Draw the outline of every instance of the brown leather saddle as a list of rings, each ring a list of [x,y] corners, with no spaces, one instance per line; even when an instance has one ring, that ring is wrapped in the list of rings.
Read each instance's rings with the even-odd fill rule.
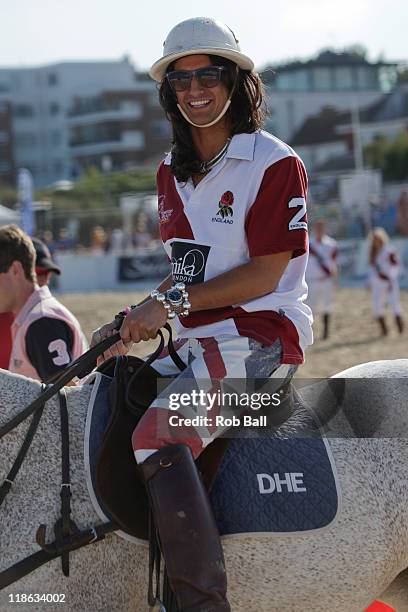
[[[164,343],[163,337],[158,348],[147,361],[131,356],[113,358],[101,366],[98,370],[111,378],[109,397],[111,410],[110,419],[103,435],[96,466],[95,492],[109,516],[125,533],[141,539],[148,539],[148,521],[149,509],[145,487],[139,475],[131,443],[132,433],[146,410],[157,395],[157,383],[161,375],[150,365],[163,349]],[[216,439],[201,455],[197,461],[197,466],[207,487],[210,487],[228,444],[228,439]],[[181,371],[186,366],[175,352],[170,334],[168,345],[169,353]]]

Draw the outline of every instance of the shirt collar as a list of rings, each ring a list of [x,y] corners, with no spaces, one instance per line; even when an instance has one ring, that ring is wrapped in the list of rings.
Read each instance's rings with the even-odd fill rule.
[[[230,143],[226,154],[226,158],[238,159],[243,160],[249,161],[253,161],[254,157],[255,142],[256,138],[256,133],[241,133],[233,136]]]
[[[225,158],[236,159],[249,161],[253,161],[254,157],[255,142],[256,138],[256,133],[241,133],[233,136],[230,143]],[[171,152],[169,152],[164,159],[164,165],[171,165]]]
[[[48,286],[44,285],[44,286],[36,288],[26,301],[22,308],[15,319],[14,322],[15,325],[21,325],[34,307],[43,300],[52,297]]]

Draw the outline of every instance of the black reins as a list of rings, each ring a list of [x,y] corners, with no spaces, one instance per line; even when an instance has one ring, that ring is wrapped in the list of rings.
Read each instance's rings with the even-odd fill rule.
[[[81,531],[71,519],[71,494],[69,444],[68,412],[65,393],[61,388],[76,377],[82,378],[91,372],[95,367],[97,358],[120,339],[119,333],[115,333],[90,349],[67,367],[53,380],[53,384],[43,385],[40,395],[21,412],[0,428],[0,439],[13,430],[31,415],[34,415],[13,465],[0,487],[0,507],[10,491],[34,438],[47,401],[58,393],[59,397],[61,428],[62,480],[60,493],[61,499],[61,516],[54,525],[55,541],[49,545],[45,543],[46,526],[41,524],[37,531],[36,540],[42,550],[36,552],[0,573],[0,591],[52,559],[60,556],[62,560],[62,568],[64,575],[69,576],[69,552],[88,544],[103,539],[107,533],[114,531],[118,527],[112,522],[107,523],[89,528]]]
[[[118,525],[112,521],[81,530],[71,518],[71,499],[72,495],[70,473],[69,438],[68,411],[65,392],[62,388],[75,377],[82,378],[89,374],[95,367],[97,358],[120,339],[120,333],[115,333],[93,347],[65,368],[62,372],[52,379],[52,384],[43,384],[41,394],[21,412],[0,428],[0,439],[13,430],[31,415],[33,417],[17,456],[12,467],[0,487],[0,507],[8,494],[26,456],[37,430],[47,401],[58,393],[60,410],[62,483],[60,491],[61,501],[61,515],[54,525],[55,540],[51,543],[45,543],[46,525],[41,524],[36,533],[36,540],[41,549],[10,567],[0,573],[0,591],[54,558],[61,557],[62,569],[65,576],[69,576],[69,552],[101,540],[108,534],[119,529]],[[172,335],[171,327],[167,324],[163,327],[169,332],[169,351],[173,359],[185,368],[185,364],[178,357],[171,341]],[[162,331],[158,330],[160,341],[159,346],[148,361],[140,367],[140,371],[154,360],[164,347],[164,337]],[[117,329],[121,325],[123,318],[117,315]]]

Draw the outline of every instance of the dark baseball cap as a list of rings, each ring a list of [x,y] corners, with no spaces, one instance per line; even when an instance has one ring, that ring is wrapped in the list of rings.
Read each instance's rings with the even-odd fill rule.
[[[55,263],[52,259],[51,254],[48,248],[44,242],[37,238],[31,238],[36,252],[36,256],[35,267],[37,268],[55,272],[57,274],[61,274],[61,270]]]

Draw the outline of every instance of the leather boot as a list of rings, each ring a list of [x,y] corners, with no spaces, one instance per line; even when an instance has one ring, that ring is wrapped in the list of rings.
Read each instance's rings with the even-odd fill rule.
[[[402,334],[404,330],[404,323],[403,319],[401,315],[396,315],[395,318],[397,328],[400,334]]]
[[[323,316],[323,334],[322,339],[324,340],[328,339],[329,335],[329,328],[330,318],[330,314],[326,313]]]
[[[378,320],[382,336],[387,336],[388,332],[388,330],[386,324],[385,319],[382,315],[380,318],[379,316],[377,320]]]
[[[174,593],[180,612],[230,612],[230,607],[226,597],[227,584],[223,553],[218,531],[206,491],[196,468],[190,448],[185,445],[177,444],[168,446],[156,452],[138,466],[143,476],[150,500],[151,506],[170,585]]]

